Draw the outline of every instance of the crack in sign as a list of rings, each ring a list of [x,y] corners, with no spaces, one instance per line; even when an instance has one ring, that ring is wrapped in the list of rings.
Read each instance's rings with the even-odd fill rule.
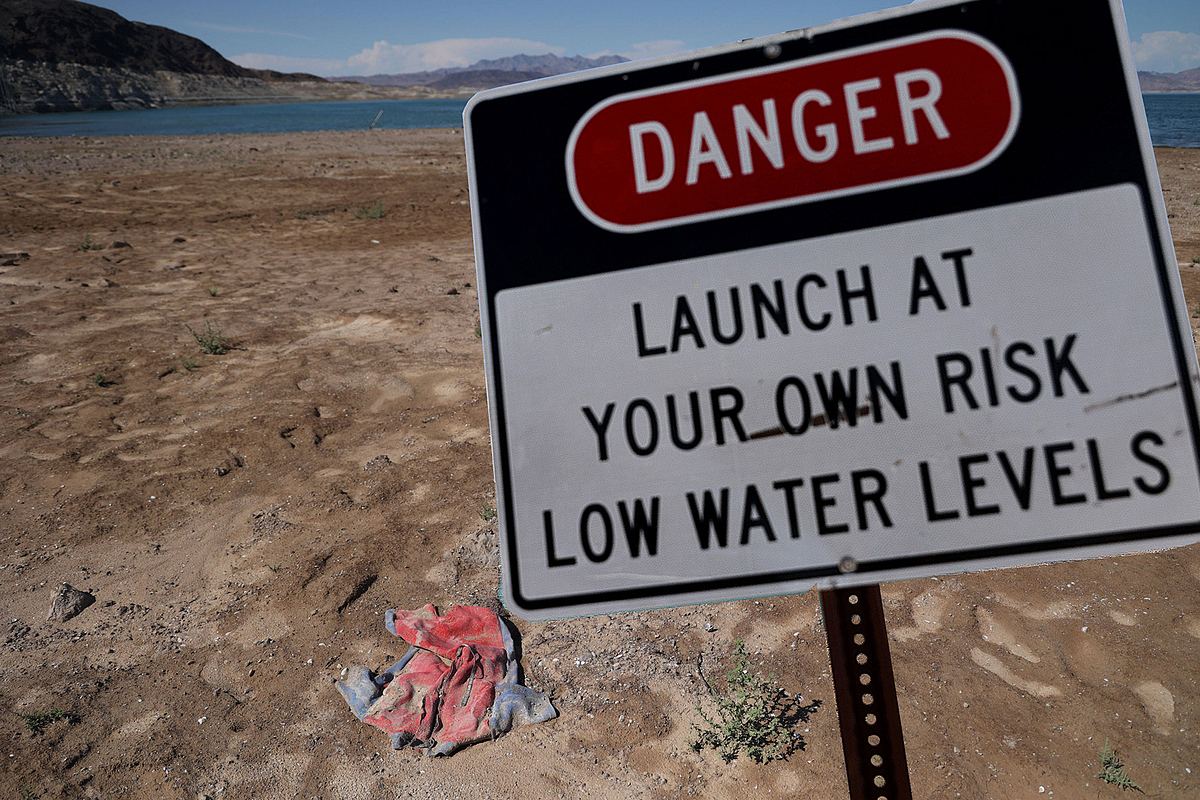
[[[748,437],[751,441],[764,439],[782,435],[786,432],[782,427],[777,426],[752,433]],[[811,422],[811,427],[819,427],[827,424],[827,417],[823,414],[817,414],[812,417]],[[856,419],[862,418],[869,415],[871,411],[870,403],[861,405],[856,411]],[[838,422],[849,422],[849,420],[838,414]]]
[[[1178,387],[1179,381],[1174,381],[1166,384],[1149,388],[1140,392],[1124,394],[1105,401],[1087,406],[1082,410],[1087,413],[1127,402],[1146,398],[1155,394],[1170,390]]]

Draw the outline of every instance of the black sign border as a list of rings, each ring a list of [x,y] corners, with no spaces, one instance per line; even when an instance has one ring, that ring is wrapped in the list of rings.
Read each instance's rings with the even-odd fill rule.
[[[474,239],[482,318],[487,327],[485,347],[493,380],[488,385],[493,438],[493,458],[503,515],[510,597],[504,598],[522,611],[541,612],[561,610],[569,617],[571,608],[592,604],[616,603],[752,587],[764,587],[756,596],[786,593],[786,583],[836,577],[838,584],[877,583],[876,573],[941,564],[949,564],[1022,555],[1059,552],[1089,547],[1200,534],[1200,519],[1190,523],[1068,536],[857,562],[854,572],[846,573],[836,564],[747,575],[535,598],[526,597],[521,590],[511,488],[512,483],[501,376],[502,372],[494,297],[509,285],[493,290],[486,281],[485,252],[472,135],[472,113],[482,103],[522,91],[505,87],[476,95],[464,110]],[[1172,288],[1174,277],[1165,250],[1170,241],[1156,165],[1125,38],[1128,34],[1118,0],[1106,0],[1111,28],[1123,63],[1125,100],[1134,120],[1141,151],[1141,182],[1136,184],[1154,254],[1158,281],[1195,457],[1200,472],[1200,417],[1188,364],[1194,354],[1183,337]],[[786,42],[789,36],[772,37],[674,59],[656,61],[639,68],[645,70],[676,65],[697,67],[707,59],[759,50],[772,41]],[[957,7],[965,9],[989,0],[951,0],[886,11],[861,19],[864,26]],[[534,82],[527,91],[571,84],[633,70],[616,67],[581,75]],[[747,65],[736,65],[717,70],[714,74],[744,71]],[[819,31],[807,31],[790,37],[810,39]],[[714,224],[703,221],[682,225],[680,229]],[[836,23],[823,30],[840,31],[847,26]],[[783,241],[802,241],[810,236],[786,237]],[[683,83],[690,75],[681,71],[677,82]],[[883,41],[895,37],[881,36],[864,41]],[[774,212],[762,211],[747,216],[765,216]],[[847,49],[835,43],[828,51]],[[743,248],[733,247],[723,252],[735,252]],[[872,225],[847,230],[868,230]],[[645,234],[617,234],[632,237]]]

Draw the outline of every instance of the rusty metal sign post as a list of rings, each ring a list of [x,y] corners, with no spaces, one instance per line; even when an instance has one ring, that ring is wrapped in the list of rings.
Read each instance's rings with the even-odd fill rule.
[[[829,649],[848,782],[851,800],[912,800],[908,769],[883,607],[878,584],[821,591],[820,597]]]

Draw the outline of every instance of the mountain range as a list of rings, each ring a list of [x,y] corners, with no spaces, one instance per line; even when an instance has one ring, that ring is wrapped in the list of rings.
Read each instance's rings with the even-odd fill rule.
[[[377,99],[407,97],[461,97],[482,89],[628,61],[617,54],[596,57],[524,54],[481,60],[467,66],[399,74],[323,78],[311,74],[252,69],[233,63],[201,40],[164,27],[128,20],[113,11],[76,0],[0,0],[0,113],[144,107],[184,103],[267,102],[327,99]],[[1173,74],[1139,72],[1143,91],[1173,92],[1200,91],[1199,68]]]
[[[1142,91],[1147,92],[1200,92],[1200,67],[1176,73],[1138,72]]]
[[[429,87],[450,90],[468,87],[487,87],[562,74],[597,67],[623,63],[629,60],[616,54],[591,58],[583,56],[560,56],[552,54],[534,55],[520,54],[501,58],[480,60],[466,67],[453,67],[410,73],[336,77],[330,80],[355,82],[378,86]]]
[[[519,55],[482,60],[468,66],[397,75],[357,76],[327,79],[306,73],[287,73],[243,67],[229,60],[201,40],[164,27],[132,21],[108,9],[75,0],[0,0],[0,113],[134,108],[186,103],[263,102],[327,99],[368,99],[464,96],[485,88],[626,61],[618,56]]]

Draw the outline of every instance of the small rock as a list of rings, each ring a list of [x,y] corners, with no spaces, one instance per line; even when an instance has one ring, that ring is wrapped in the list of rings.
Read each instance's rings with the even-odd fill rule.
[[[124,249],[133,247],[127,241],[119,240],[111,242],[110,249]]]
[[[707,632],[715,632],[717,629],[715,625],[710,621],[706,621],[703,629]]]
[[[16,252],[0,253],[0,266],[16,266],[21,262],[30,258],[29,253],[22,251]]]
[[[96,600],[95,596],[87,592],[79,590],[64,582],[58,590],[48,615],[48,620],[53,621],[64,622],[78,615]]]
[[[378,471],[389,467],[394,464],[386,454],[381,454],[364,463],[364,469],[369,472]]]
[[[164,264],[161,268],[167,271],[174,271],[182,269],[185,265],[182,263],[175,263],[171,264]]]
[[[456,288],[451,287],[446,293],[448,295],[458,295],[460,291]]]
[[[101,285],[106,288],[111,288],[121,286],[118,282],[112,280],[106,277],[101,279]]]
[[[179,244],[184,243],[188,240],[182,236],[177,236],[173,238],[173,243]]]

